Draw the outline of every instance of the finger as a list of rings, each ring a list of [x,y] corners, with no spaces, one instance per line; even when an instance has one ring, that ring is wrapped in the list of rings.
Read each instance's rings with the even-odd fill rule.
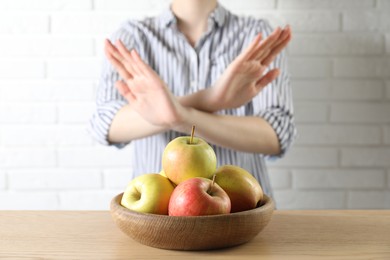
[[[268,66],[273,62],[276,57],[287,45],[290,41],[291,39],[291,35],[289,35],[288,38],[287,38],[277,46],[264,58],[263,57],[262,63],[264,66]]]
[[[262,38],[262,34],[260,32],[253,40],[249,46],[240,54],[240,58],[246,60],[253,55],[254,51],[256,50],[256,46],[258,46]]]
[[[274,42],[278,40],[282,31],[280,27],[277,27],[270,35],[259,44],[251,57],[251,59],[255,59],[258,60],[261,56],[263,52],[267,51],[267,49],[271,47]]]
[[[272,44],[271,48],[272,48],[278,45],[288,37],[291,33],[291,29],[289,25],[287,25],[281,32],[281,33],[278,39]]]
[[[115,84],[115,86],[121,95],[127,99],[129,103],[130,103],[136,100],[136,98],[135,96],[127,85],[122,81],[117,81]]]
[[[265,87],[279,76],[280,72],[280,70],[276,68],[276,69],[271,70],[268,72],[256,82],[256,88],[259,91]]]
[[[123,63],[124,58],[119,52],[115,45],[112,44],[110,40],[106,39],[105,41],[105,45],[106,51],[107,51],[113,56],[120,62]]]
[[[105,47],[105,52],[106,56],[110,62],[118,72],[123,79],[127,79],[132,78],[132,76],[126,69],[122,63],[122,62],[117,59],[113,54],[113,46],[109,40],[106,40]]]
[[[275,53],[274,49],[280,47],[281,44],[285,42],[286,39],[291,38],[291,32],[289,28],[287,26],[282,32],[278,40],[273,43],[272,46],[270,46],[268,53],[262,53],[261,56],[257,57],[257,58],[263,65],[263,60],[271,53]]]
[[[142,59],[139,55],[137,51],[133,49],[131,52],[131,55],[135,63],[135,67],[145,75],[147,76],[149,74],[154,72]]]
[[[130,52],[119,39],[118,41],[117,39],[116,44],[118,46],[118,50],[120,54],[124,57],[124,62],[123,60],[124,65],[133,76],[137,74],[137,71],[135,70],[133,65],[132,65],[134,62],[130,53]]]

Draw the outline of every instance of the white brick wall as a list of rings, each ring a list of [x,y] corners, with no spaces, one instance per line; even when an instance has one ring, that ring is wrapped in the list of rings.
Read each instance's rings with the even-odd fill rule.
[[[112,33],[123,20],[158,14],[170,0],[148,0],[144,1],[122,0],[0,0],[0,209],[108,209],[110,199],[125,188],[132,177],[129,148],[119,150],[98,145],[86,134],[86,124],[94,105],[94,92],[99,75],[102,55],[103,39]],[[331,208],[337,209],[368,208],[390,208],[390,0],[221,0],[221,4],[237,13],[268,19],[273,26],[291,24],[294,33],[292,42],[288,50],[297,125],[299,133],[295,145],[283,159],[269,163],[271,180],[278,208],[284,209]]]

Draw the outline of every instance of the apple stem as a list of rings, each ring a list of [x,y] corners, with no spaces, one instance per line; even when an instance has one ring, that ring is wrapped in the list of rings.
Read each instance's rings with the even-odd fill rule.
[[[215,182],[216,174],[214,174],[212,180],[212,182],[209,188],[208,193],[209,194],[210,194]]]
[[[195,125],[193,125],[192,128],[190,142],[191,145],[193,142],[194,133],[195,129]]]

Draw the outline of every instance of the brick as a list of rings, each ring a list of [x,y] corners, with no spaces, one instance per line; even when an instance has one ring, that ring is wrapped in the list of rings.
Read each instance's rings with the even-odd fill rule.
[[[386,45],[385,50],[386,48],[386,53],[388,53],[389,55],[390,51],[390,34],[386,34],[385,39]]]
[[[95,4],[94,6],[96,10],[101,11],[105,11],[109,10],[120,11],[126,10],[134,12],[139,12],[143,13],[152,11],[157,13],[169,6],[170,1],[165,0],[161,1],[161,0],[138,1],[117,0],[95,0]],[[271,2],[268,0],[264,2]],[[256,2],[254,0],[250,1]]]
[[[120,25],[125,21],[129,19],[140,19],[144,17],[143,13],[137,12],[118,12],[109,14],[105,13],[93,12],[95,13],[56,13],[51,16],[51,32],[54,34],[59,34],[64,35],[64,34],[89,36],[92,35],[94,36],[99,34],[110,35],[119,28]]]
[[[336,58],[334,62],[334,76],[339,77],[365,78],[370,78],[387,77],[389,73],[390,69],[390,60],[386,58],[371,58],[355,57],[353,58]]]
[[[387,175],[387,181],[388,185],[387,183],[388,188],[390,188],[390,169],[386,172],[388,172]]]
[[[19,124],[15,126],[4,126],[2,130],[3,140],[3,145],[10,146],[35,146],[58,145],[92,145],[93,143],[86,130],[86,126],[84,125],[79,126],[75,125],[27,125],[20,126]]]
[[[346,103],[342,104],[331,104],[331,112],[330,116],[331,122],[336,122],[359,123],[386,123],[390,122],[390,104],[384,103],[351,103],[349,104]]]
[[[276,205],[278,209],[291,209],[295,210],[300,209],[341,209],[345,207],[345,193],[341,191],[307,191],[287,190],[277,191],[275,193]]]
[[[7,179],[6,172],[2,170],[0,170],[0,190],[3,190],[7,188]]]
[[[336,32],[341,30],[340,23],[340,14],[334,11],[330,12],[324,11],[278,11],[279,15],[286,23],[290,24],[294,31],[295,32]]]
[[[384,143],[386,144],[390,144],[390,126],[385,126],[383,130],[384,136]]]
[[[52,57],[63,56],[67,57],[72,56],[78,57],[89,56],[94,56],[94,41],[92,37],[65,37],[44,35],[34,36],[35,37],[23,35],[21,36],[18,35],[14,36],[0,36],[0,56],[5,57],[34,57],[47,56]]]
[[[341,149],[341,166],[356,167],[390,167],[390,148],[386,147],[361,147],[359,148],[345,148]]]
[[[297,144],[300,145],[304,144],[311,145],[317,144],[318,145],[345,145],[343,144],[352,145],[373,145],[381,143],[381,131],[379,126],[353,125],[341,125],[319,124],[314,125],[312,124],[299,124],[299,136],[297,139]]]
[[[130,181],[134,178],[134,175],[131,169],[108,169],[103,171],[104,181],[104,187],[107,188],[121,189],[125,190],[125,189]]]
[[[92,145],[93,141],[91,137],[87,131],[87,123],[80,125],[60,125],[58,129],[57,136],[57,144],[63,146],[88,145]]]
[[[45,77],[45,63],[41,60],[14,59],[13,59],[0,59],[0,79],[40,79]]]
[[[324,103],[304,102],[296,102],[294,106],[294,110],[295,110],[294,114],[296,118],[296,122],[300,123],[305,122],[326,122],[328,117],[328,105]]]
[[[59,122],[64,123],[87,123],[91,117],[95,107],[95,104],[91,102],[85,102],[81,103],[66,103],[59,105]]]
[[[291,84],[293,89],[293,95],[295,100],[305,100],[309,101],[316,100],[365,100],[369,101],[374,100],[379,100],[383,99],[384,85],[383,81],[374,79],[373,80],[367,79],[352,80],[344,79],[333,80],[321,79],[293,79]]]
[[[348,195],[348,208],[351,209],[389,209],[390,207],[390,192],[388,191],[350,191]]]
[[[13,190],[50,190],[89,189],[98,189],[102,187],[102,176],[98,170],[93,170],[51,169],[18,169],[18,170],[9,170],[9,187]]]
[[[0,208],[3,210],[59,210],[58,195],[54,192],[44,192],[46,191],[40,192],[36,191],[30,192],[22,192],[9,191],[5,192],[0,192]]]
[[[247,0],[244,5],[239,1],[229,0],[220,1],[220,3],[227,9],[236,11],[239,10],[255,10],[274,9],[276,6],[276,0],[267,0],[263,1],[253,0]]]
[[[331,96],[332,100],[379,100],[383,98],[383,93],[384,85],[382,80],[370,80],[362,79],[360,80],[336,80],[332,81]]]
[[[336,189],[359,188],[384,188],[386,177],[383,170],[343,169],[326,169],[322,170],[314,169],[304,169],[300,170],[292,170],[293,178],[293,187],[299,189]]]
[[[17,124],[24,123],[42,123],[46,124],[51,123],[55,123],[57,119],[57,113],[55,105],[49,104],[43,104],[9,103],[3,103],[0,107],[0,123],[13,123]]]
[[[20,102],[24,101],[29,102],[42,102],[49,101],[47,102],[68,101],[94,101],[95,96],[94,92],[95,84],[95,80],[18,80],[0,80],[0,101],[16,102]]]
[[[298,10],[306,9],[316,9],[320,10],[329,9],[362,9],[371,8],[375,6],[374,0],[358,0],[360,1],[352,0],[325,0],[327,1],[319,0],[278,0],[278,9],[300,9]]]
[[[58,149],[58,158],[60,167],[95,167],[108,168],[112,169],[112,167],[128,167],[131,169],[130,155],[130,151],[127,147],[122,149],[118,149],[114,147],[102,147],[76,147],[68,148],[62,147]]]
[[[30,149],[22,148],[9,148],[11,147],[3,148],[0,147],[0,168],[12,168],[35,167],[52,167],[56,166],[57,162],[56,150],[49,148],[34,148]]]
[[[291,75],[294,79],[299,78],[326,78],[332,75],[332,64],[331,60],[327,58],[299,57],[300,58],[295,57],[291,57],[288,61]]]
[[[47,67],[47,77],[51,79],[97,79],[101,71],[101,66],[102,62],[99,60],[94,58],[92,59],[58,59],[49,61]]]
[[[109,210],[111,200],[117,195],[124,190],[119,189],[117,190],[113,190],[105,191],[107,190],[95,191],[65,191],[59,193],[60,202],[60,206],[61,210]]]
[[[343,13],[343,31],[359,31],[363,32],[372,31],[379,31],[388,32],[390,29],[390,20],[387,12],[382,10],[378,11],[363,11],[347,12]]]
[[[338,151],[336,148],[310,147],[302,147],[294,146],[284,158],[276,161],[269,161],[270,166],[283,167],[325,167],[338,166]]]
[[[34,125],[33,126],[29,125],[13,125],[9,126],[4,126],[2,130],[3,140],[3,145],[10,146],[27,146],[36,145],[34,146],[41,145],[52,145],[56,144],[56,135],[57,137],[56,129],[57,127],[53,125],[42,125],[38,126]]]
[[[327,80],[313,79],[306,80],[300,79],[292,79],[291,85],[292,85],[293,90],[293,94],[294,100],[306,100],[310,101],[317,100],[325,100],[329,98],[330,96],[331,86],[331,82]]]
[[[289,53],[293,55],[326,55],[330,54],[349,55],[374,55],[383,53],[383,40],[382,35],[370,33],[370,34],[365,33],[363,34],[334,34],[324,37],[324,34],[299,34],[295,35],[289,46]]]
[[[0,16],[0,33],[5,34],[45,34],[49,32],[49,16],[40,14],[18,13],[6,13],[2,12]]]
[[[269,176],[271,184],[271,185],[273,188],[274,189],[286,189],[291,188],[292,184],[291,185],[292,181],[291,172],[287,170],[274,168],[270,168],[269,171]]]
[[[390,10],[390,2],[387,0],[377,0],[377,6],[379,10],[386,10],[384,9]]]
[[[7,0],[5,1],[0,1],[0,10],[5,11],[63,11],[86,10],[90,10],[92,6],[92,2],[89,0],[46,0],[24,1],[17,1]]]
[[[293,29],[294,33],[301,32],[337,32],[341,30],[340,22],[341,18],[339,12],[321,11],[288,11],[274,10],[260,11],[257,9],[246,9],[244,13],[243,11],[234,12],[240,15],[252,16],[256,18],[266,20],[270,23],[272,27],[280,26],[284,26],[289,23]]]

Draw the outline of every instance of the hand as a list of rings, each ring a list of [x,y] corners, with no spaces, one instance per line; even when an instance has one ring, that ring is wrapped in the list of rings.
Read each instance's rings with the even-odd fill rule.
[[[228,67],[212,88],[208,89],[208,101],[210,110],[215,111],[222,109],[236,108],[245,104],[258,94],[262,89],[275,79],[279,74],[279,69],[272,69],[263,75],[265,71],[275,58],[285,47],[291,39],[291,28],[288,26],[284,29],[277,28],[266,40],[262,41],[262,36],[260,33],[252,42]]]
[[[157,126],[167,127],[169,128],[175,124],[180,120],[179,112],[182,107],[172,94],[158,75],[146,64],[142,60],[135,50],[128,51],[122,42],[118,40],[116,44],[118,48],[112,44],[109,40],[106,40],[105,49],[105,53],[109,60],[116,69],[123,79],[123,81],[116,81],[115,86],[121,95],[125,97],[131,107],[150,123]]]

